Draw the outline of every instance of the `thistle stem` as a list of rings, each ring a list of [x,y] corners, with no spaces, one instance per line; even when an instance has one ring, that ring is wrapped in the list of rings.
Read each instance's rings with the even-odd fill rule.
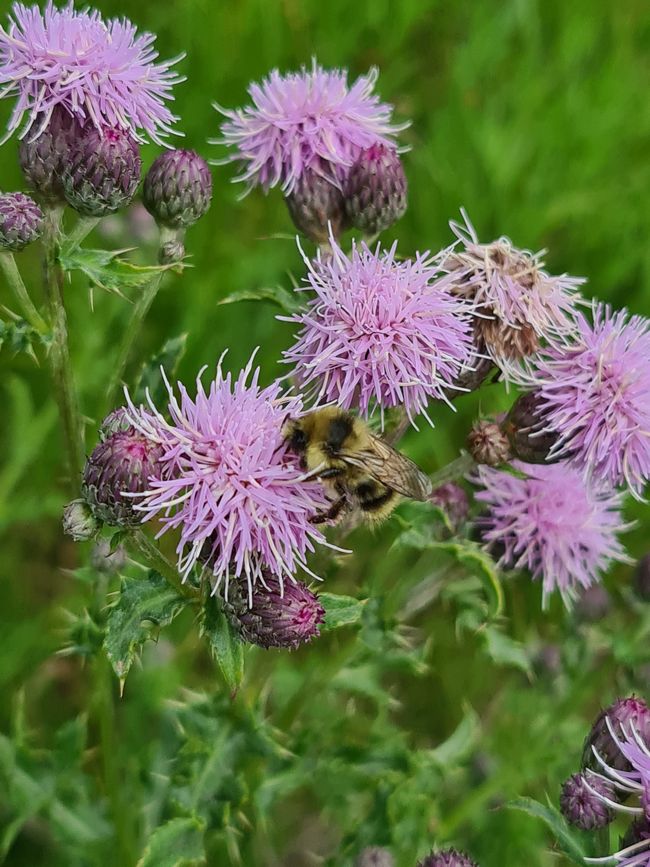
[[[14,256],[11,252],[4,251],[0,253],[0,266],[4,273],[8,283],[14,294],[20,306],[22,314],[27,322],[38,331],[43,334],[47,332],[48,328],[47,324],[38,311],[31,299],[16,264]]]
[[[178,571],[172,562],[163,554],[149,537],[141,529],[136,529],[130,535],[130,540],[140,556],[149,568],[153,569],[163,576],[177,591],[181,595],[196,602],[200,600],[200,590],[187,583],[183,583]]]
[[[49,307],[52,332],[52,341],[49,357],[56,397],[63,426],[72,493],[76,493],[84,462],[83,432],[68,344],[67,318],[63,300],[64,273],[58,259],[61,236],[62,208],[50,208],[45,213],[43,240],[45,251],[45,288]]]
[[[78,220],[72,231],[68,236],[66,240],[66,250],[70,251],[76,249],[97,225],[101,218],[97,217],[91,217],[81,216]]]
[[[106,393],[106,402],[107,410],[112,409],[116,395],[133,351],[134,346],[139,335],[144,321],[159,290],[164,272],[162,270],[154,273],[149,281],[142,290],[139,297],[133,306],[132,313],[123,336]],[[159,253],[161,253],[165,244],[178,236],[175,231],[160,227]]]

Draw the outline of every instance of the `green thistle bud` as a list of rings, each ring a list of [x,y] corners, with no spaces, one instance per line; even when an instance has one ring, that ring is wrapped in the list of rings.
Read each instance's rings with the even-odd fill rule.
[[[35,192],[43,202],[50,205],[63,204],[65,200],[62,178],[65,167],[69,164],[73,145],[82,134],[82,129],[77,119],[71,115],[62,106],[56,106],[46,127],[36,139],[32,139],[29,135],[22,139],[19,146],[19,157],[20,165],[29,188]]]
[[[497,423],[485,420],[481,420],[475,423],[467,439],[467,446],[470,453],[477,463],[492,466],[498,466],[508,461],[511,455],[509,441]]]
[[[349,172],[344,188],[344,197],[346,213],[351,224],[368,236],[375,236],[388,228],[403,216],[406,210],[408,185],[400,158],[396,150],[381,144],[376,144],[364,151]]]
[[[343,196],[340,189],[324,177],[311,170],[305,170],[297,181],[293,190],[285,199],[293,223],[300,232],[315,243],[323,243],[328,241],[330,230],[336,239],[347,227]]]
[[[212,179],[209,167],[204,159],[193,150],[178,149],[165,152],[156,159],[145,176],[143,188],[143,201],[146,208],[160,225],[172,229],[184,229],[198,221],[209,209],[212,197]]]
[[[87,503],[82,499],[76,499],[67,504],[63,511],[63,530],[65,534],[73,538],[74,541],[87,541],[95,537],[101,527],[101,523],[93,514]]]

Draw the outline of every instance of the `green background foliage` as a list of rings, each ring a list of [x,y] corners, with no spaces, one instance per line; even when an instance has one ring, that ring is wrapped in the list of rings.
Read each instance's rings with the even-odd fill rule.
[[[409,509],[375,533],[357,529],[348,541],[354,555],[316,564],[329,591],[367,600],[355,624],[342,626],[294,654],[246,650],[244,680],[236,693],[220,676],[193,611],[161,601],[161,619],[174,621],[131,668],[122,696],[101,647],[102,631],[114,613],[120,581],[100,576],[88,564],[88,551],[61,536],[63,453],[47,372],[6,344],[0,355],[0,531],[2,542],[0,565],[0,858],[10,865],[183,865],[350,865],[363,845],[388,844],[401,867],[411,867],[435,842],[469,849],[482,867],[546,867],[564,862],[552,829],[508,803],[521,796],[556,803],[559,784],[577,766],[583,738],[597,709],[624,691],[648,689],[650,611],[629,592],[631,568],[621,566],[608,579],[610,612],[593,623],[554,604],[542,614],[539,587],[523,578],[505,578],[505,615],[492,618],[483,580],[440,546],[396,544]],[[298,2],[180,0],[164,3],[99,0],[103,14],[129,14],[139,27],[156,31],[162,57],[186,51],[176,103],[187,145],[213,157],[220,152],[205,141],[219,132],[211,100],[230,107],[246,102],[246,84],[276,67],[288,71],[316,57],[324,66],[347,65],[353,75],[380,66],[379,90],[413,126],[403,135],[411,150],[404,158],[411,189],[408,213],[386,238],[399,237],[401,253],[439,248],[451,240],[447,224],[464,205],[483,241],[505,233],[523,248],[547,248],[549,270],[588,276],[587,293],[650,315],[650,176],[647,83],[650,18],[643,0],[551,0]],[[269,302],[220,303],[228,294],[290,284],[303,271],[281,195],[255,192],[240,202],[231,167],[215,167],[212,211],[186,236],[191,269],[167,277],[140,340],[140,362],[160,352],[168,339],[188,335],[178,375],[187,382],[229,347],[228,366],[238,369],[257,345],[266,381],[284,372],[277,359],[292,335]],[[130,305],[117,295],[94,289],[77,273],[66,290],[73,354],[92,448],[106,384]],[[454,458],[473,418],[505,408],[510,398],[498,387],[435,410],[436,429],[408,433],[404,448],[431,472]],[[137,246],[131,225],[110,220],[91,246]],[[0,182],[3,190],[21,189],[13,141],[2,147]],[[629,509],[639,524],[627,537],[635,558],[647,549],[647,508]],[[38,251],[29,249],[17,257],[31,291],[40,300]],[[539,651],[559,648],[559,663],[539,665]],[[131,564],[124,581],[150,580]],[[140,632],[156,638],[159,626],[147,621]],[[573,845],[589,850],[594,841],[571,838]],[[158,151],[145,148],[145,166]],[[1,303],[12,301],[0,284]]]

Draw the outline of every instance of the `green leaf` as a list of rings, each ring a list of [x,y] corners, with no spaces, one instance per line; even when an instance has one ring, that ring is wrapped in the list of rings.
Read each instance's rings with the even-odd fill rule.
[[[203,608],[201,618],[201,634],[206,638],[212,655],[218,665],[233,696],[236,694],[243,680],[244,670],[244,646],[235,632],[216,597],[209,597]]]
[[[188,867],[205,863],[205,853],[203,841],[204,825],[197,817],[178,817],[167,822],[156,830],[151,837],[140,859],[137,863],[137,867]]]
[[[532,670],[530,660],[523,645],[513,639],[497,627],[488,625],[482,632],[486,645],[487,652],[494,662],[500,665],[513,666],[525,672],[528,676],[532,678]]]
[[[152,637],[154,630],[170,624],[188,602],[176,592],[163,577],[154,571],[150,571],[147,577],[141,580],[130,579],[123,581],[119,598],[112,607],[107,619],[104,646],[110,662],[117,676],[124,681],[140,647],[146,640]]]
[[[301,309],[303,305],[300,300],[300,294],[296,292],[292,292],[281,286],[275,286],[273,287],[262,287],[251,289],[246,289],[233,292],[218,302],[221,305],[234,303],[242,301],[269,301],[275,304],[287,313],[291,314],[296,312]]]
[[[319,601],[325,609],[325,616],[322,629],[326,631],[353,624],[359,622],[363,613],[367,600],[360,600],[353,597],[343,595],[327,593],[323,593],[318,596]]]
[[[38,360],[35,351],[35,346],[42,345],[48,347],[51,341],[49,335],[43,335],[22,318],[16,317],[10,321],[0,320],[0,350],[4,345],[13,354],[24,353],[28,355],[38,364]]]
[[[143,364],[134,390],[134,400],[135,404],[145,402],[147,390],[155,404],[161,403],[166,393],[165,387],[161,372],[161,367],[169,378],[174,376],[181,360],[185,354],[188,334],[184,333],[166,341],[158,352]]]
[[[581,843],[571,831],[559,811],[550,805],[546,806],[531,798],[521,797],[504,805],[509,809],[519,810],[543,821],[550,829],[564,853],[578,864],[583,864],[586,853]]]
[[[496,618],[502,613],[504,604],[504,594],[497,568],[492,558],[475,543],[469,540],[440,540],[432,538],[420,528],[412,526],[399,536],[395,543],[396,545],[414,548],[421,551],[427,550],[447,553],[459,563],[465,567],[470,574],[474,574],[480,579],[487,596],[491,618]]]
[[[112,251],[85,249],[77,247],[71,250],[63,248],[60,254],[60,263],[65,271],[78,270],[85,274],[91,285],[121,295],[123,290],[141,288],[153,278],[174,267],[173,265],[138,265],[120,257],[129,250]]]
[[[480,724],[479,717],[473,709],[468,706],[465,711],[465,715],[459,725],[448,739],[431,751],[431,757],[441,768],[452,767],[471,754],[480,737]]]

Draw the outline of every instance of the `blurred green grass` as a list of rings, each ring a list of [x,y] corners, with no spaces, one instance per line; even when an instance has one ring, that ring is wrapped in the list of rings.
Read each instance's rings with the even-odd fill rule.
[[[175,91],[186,143],[209,157],[223,154],[205,140],[218,134],[219,117],[209,103],[236,106],[246,102],[246,85],[276,67],[289,71],[316,58],[325,66],[348,66],[352,77],[374,64],[380,67],[379,93],[395,105],[398,119],[413,119],[404,139],[412,149],[404,158],[411,191],[408,213],[385,240],[398,236],[401,253],[444,246],[451,239],[447,224],[464,206],[483,241],[507,233],[519,247],[546,248],[549,270],[587,276],[587,293],[650,315],[650,103],[647,97],[650,16],[643,0],[612,4],[607,0],[513,0],[457,3],[373,0],[350,3],[180,0],[163,4],[144,0],[135,6],[116,1],[95,3],[107,15],[127,14],[139,27],[155,31],[162,57],[188,52],[179,67],[189,80]],[[46,372],[4,350],[0,356],[3,422],[0,426],[0,530],[2,537],[0,627],[0,690],[7,697],[26,684],[33,724],[48,729],[83,709],[87,688],[82,670],[49,658],[60,644],[60,608],[80,606],[79,590],[62,569],[75,566],[79,552],[61,536],[59,514],[66,497],[60,480],[63,456]],[[215,167],[213,209],[186,237],[193,268],[167,281],[148,320],[139,348],[143,357],[157,350],[168,337],[188,331],[188,349],[179,374],[187,381],[229,347],[228,366],[239,368],[257,345],[266,380],[284,372],[277,359],[292,337],[290,327],[274,320],[274,309],[264,304],[217,305],[231,291],[284,283],[302,271],[294,241],[272,236],[294,234],[280,195],[255,192],[240,202],[231,167]],[[529,692],[517,674],[475,663],[472,641],[458,642],[445,610],[436,608],[420,626],[435,636],[433,673],[423,682],[395,675],[390,682],[402,701],[401,720],[416,740],[435,743],[453,730],[466,700],[489,719],[495,693],[501,717],[491,744],[523,761],[536,706],[549,695]],[[92,311],[85,287],[77,280],[66,290],[73,350],[86,415],[96,420],[128,307],[121,299],[96,292]],[[479,797],[460,826],[469,836],[482,866],[552,863],[541,852],[544,838],[530,820],[511,813],[488,813],[490,791]],[[430,470],[454,457],[474,415],[503,407],[504,395],[489,392],[459,402],[459,412],[438,411],[435,430],[408,435],[407,448]],[[329,587],[352,593],[387,592],[396,577],[382,574],[382,545],[356,535],[361,554]],[[551,638],[563,629],[560,608],[541,616],[538,587],[508,587],[512,632],[523,640],[531,631]],[[150,712],[181,683],[208,689],[215,674],[194,661],[195,645],[181,634],[182,648],[169,677],[154,686]],[[577,688],[575,712],[585,719],[621,685],[611,664]],[[567,770],[569,744],[558,735],[559,754],[522,771],[522,786],[538,795],[557,782],[557,767]],[[265,665],[298,670],[318,688],[318,678],[309,667],[328,654],[326,642],[322,649]],[[1,189],[21,189],[13,141],[2,147]],[[123,714],[136,714],[127,738],[135,754],[147,744],[147,732],[139,727],[137,699],[127,691]],[[640,524],[628,537],[635,557],[648,547],[647,512],[635,509]],[[18,258],[35,296],[40,298],[38,258],[28,250]],[[557,725],[574,737],[581,727],[573,716]],[[0,727],[8,725],[10,702],[0,704]],[[135,675],[145,693],[156,672]],[[303,823],[310,810],[294,804],[294,821]],[[612,583],[622,587],[630,571],[622,567]],[[156,148],[145,148],[145,165],[154,159]],[[0,300],[11,303],[0,285]]]

